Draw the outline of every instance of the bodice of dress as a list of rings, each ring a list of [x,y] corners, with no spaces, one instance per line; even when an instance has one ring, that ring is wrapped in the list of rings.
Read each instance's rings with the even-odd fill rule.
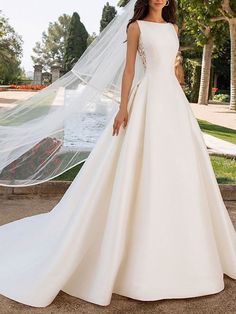
[[[139,43],[138,48],[138,52],[141,58],[143,64],[145,68],[145,72],[149,72],[151,74],[157,75],[161,72],[162,77],[166,75],[175,75],[174,68],[176,56],[179,48],[179,41],[178,36],[174,27],[172,23],[159,23],[140,20],[137,20],[140,30]]]

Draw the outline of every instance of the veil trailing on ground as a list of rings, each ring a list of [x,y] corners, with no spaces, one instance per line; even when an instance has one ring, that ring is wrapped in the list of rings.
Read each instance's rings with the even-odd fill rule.
[[[74,166],[86,160],[96,143],[98,139],[110,120],[118,110],[121,92],[122,77],[126,59],[127,37],[126,28],[129,21],[133,15],[134,7],[136,0],[131,0],[116,16],[89,46],[71,70],[56,81],[27,100],[14,103],[14,107],[0,113],[0,185],[7,186],[26,186],[38,184],[56,177]],[[138,84],[143,72],[143,67],[140,56],[137,54],[133,84],[131,90]]]

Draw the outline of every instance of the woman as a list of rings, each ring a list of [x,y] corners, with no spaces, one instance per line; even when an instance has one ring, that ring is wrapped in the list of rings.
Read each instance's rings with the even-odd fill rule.
[[[167,17],[173,24],[178,35],[178,26],[174,23],[176,20],[176,8],[174,0],[170,4],[169,1],[160,1],[137,1],[135,14],[127,26],[129,28],[128,35],[128,44],[127,51],[126,66],[124,72],[122,84],[122,91],[120,109],[115,118],[113,126],[113,136],[114,134],[118,135],[119,129],[124,120],[124,128],[127,124],[128,116],[127,107],[128,97],[131,87],[134,75],[135,69],[135,63],[136,55],[140,33],[139,27],[137,23],[132,23],[137,19],[145,17],[143,20],[151,21],[154,20],[159,23],[166,23],[162,16],[162,9],[168,6],[169,11],[165,11],[167,15],[172,15]],[[183,83],[182,78],[183,68],[176,55],[175,71],[177,77],[181,84]],[[132,25],[129,27],[130,23]]]
[[[137,0],[134,7],[134,14],[127,26],[127,55],[122,84],[122,91],[120,107],[114,119],[110,121],[82,168],[58,204],[48,213],[29,217],[1,226],[0,231],[0,294],[19,302],[38,307],[44,307],[50,304],[61,290],[73,296],[104,306],[109,304],[113,293],[145,301],[162,299],[195,297],[221,292],[224,288],[223,274],[236,280],[236,236],[234,228],[222,199],[205,144],[198,124],[175,74],[175,61],[179,46],[175,13],[177,4],[172,0]],[[130,89],[134,72],[134,63],[137,50],[142,62],[145,73],[134,89]]]

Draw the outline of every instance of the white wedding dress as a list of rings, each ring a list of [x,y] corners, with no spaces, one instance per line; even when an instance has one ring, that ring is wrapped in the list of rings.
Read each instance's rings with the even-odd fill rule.
[[[0,227],[0,294],[22,303],[37,307],[44,307],[50,304],[61,290],[73,296],[104,306],[109,304],[113,293],[141,300],[152,300],[194,297],[217,293],[224,289],[223,273],[236,280],[236,233],[221,195],[201,131],[187,99],[174,73],[174,64],[179,45],[179,41],[173,24],[151,22],[138,20],[141,33],[138,52],[142,58],[145,69],[143,77],[131,90],[128,104],[129,120],[126,128],[121,127],[118,136],[112,136],[113,119],[111,119],[82,168],[60,201],[50,212],[21,219],[4,225]]]

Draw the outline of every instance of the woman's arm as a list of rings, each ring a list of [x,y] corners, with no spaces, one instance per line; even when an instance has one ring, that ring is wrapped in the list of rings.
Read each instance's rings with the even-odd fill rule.
[[[123,74],[122,80],[121,97],[120,109],[127,109],[128,98],[129,94],[132,84],[135,72],[135,63],[138,45],[139,33],[139,28],[137,22],[130,24],[127,33],[127,42],[126,61],[125,68]]]
[[[175,72],[176,78],[177,78],[181,86],[185,85],[184,70],[182,64],[182,57],[179,53],[179,51],[176,57],[175,66]],[[179,38],[179,30],[177,24],[173,24],[175,28],[176,32]]]
[[[175,74],[181,86],[185,85],[184,68],[183,70],[182,61],[182,56],[178,55],[176,56],[175,69]]]
[[[128,115],[127,108],[129,97],[129,95],[133,80],[135,72],[135,63],[137,51],[140,32],[139,27],[137,21],[129,25],[127,33],[127,41],[126,62],[125,67],[122,78],[121,95],[121,99],[120,103],[119,110],[114,120],[113,127],[113,135],[118,135],[120,126],[124,121],[124,127],[126,127],[128,120]]]

